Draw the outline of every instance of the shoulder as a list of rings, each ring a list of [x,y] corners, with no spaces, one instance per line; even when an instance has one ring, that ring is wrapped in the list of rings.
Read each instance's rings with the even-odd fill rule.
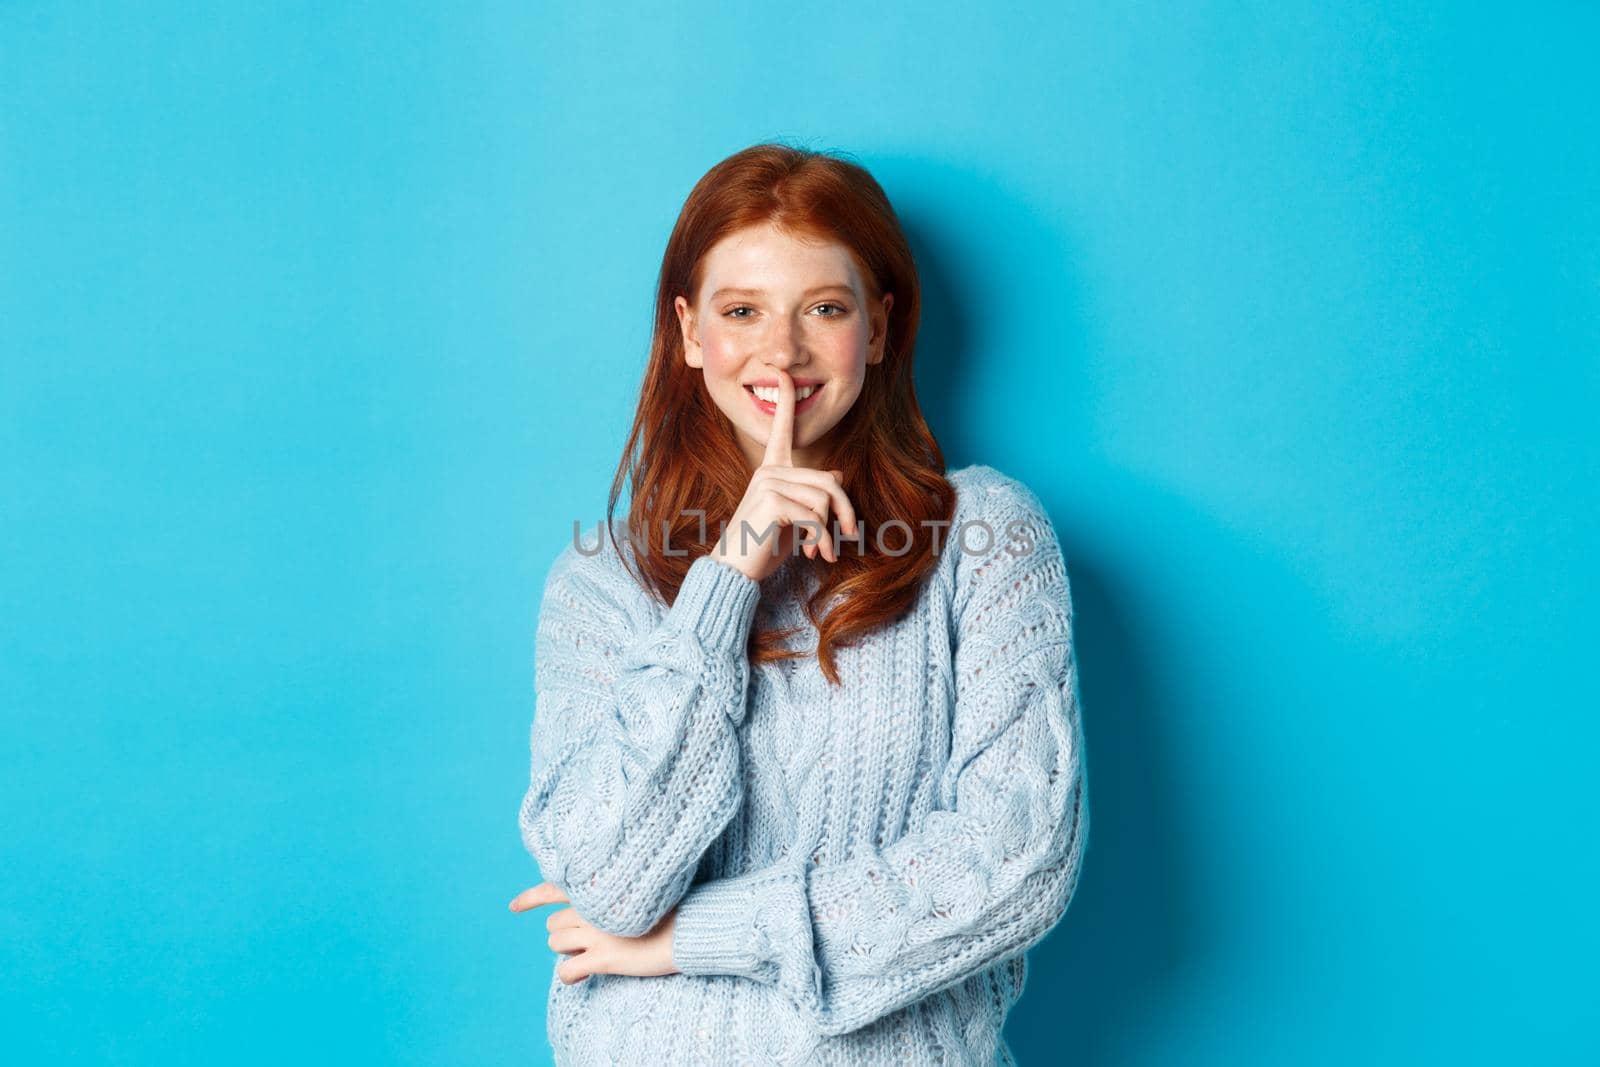
[[[1001,535],[1000,525],[1021,524],[1035,529],[1055,543],[1055,531],[1044,505],[1036,493],[1022,481],[989,465],[974,464],[947,472],[946,477],[955,489],[957,496],[955,524],[978,523],[992,527],[997,537]],[[980,540],[976,533],[967,538],[970,543]]]
[[[989,465],[973,464],[945,474],[957,491],[957,504],[946,552],[954,556],[950,569],[957,616],[972,601],[984,601],[1007,586],[1018,588],[1051,584],[1052,577],[1065,584],[1065,557],[1054,525],[1038,494],[1024,482]]]
[[[981,503],[995,497],[1030,498],[1037,504],[1037,497],[1029,487],[1019,479],[986,464],[971,464],[963,467],[947,471],[946,478],[957,491],[959,501],[964,499],[969,503]]]
[[[580,616],[603,625],[627,625],[651,613],[652,600],[624,561],[625,555],[631,563],[631,546],[619,533],[620,551],[598,526],[575,537],[564,546],[554,559],[545,578],[541,606],[541,624],[555,617]]]

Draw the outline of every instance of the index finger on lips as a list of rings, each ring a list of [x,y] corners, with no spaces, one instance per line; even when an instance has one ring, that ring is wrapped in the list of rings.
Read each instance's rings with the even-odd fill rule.
[[[766,465],[792,466],[792,445],[795,392],[792,380],[785,370],[778,368],[776,372],[779,394],[763,461]]]

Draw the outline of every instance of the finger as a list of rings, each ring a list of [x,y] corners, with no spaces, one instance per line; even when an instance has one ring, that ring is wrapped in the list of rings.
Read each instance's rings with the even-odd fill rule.
[[[792,466],[793,415],[795,402],[793,381],[783,368],[777,368],[775,372],[778,383],[779,394],[765,453],[762,463],[786,467]]]
[[[509,909],[514,912],[522,912],[548,903],[568,901],[565,895],[555,883],[543,882],[520,893],[508,904]]]
[[[806,480],[801,477],[805,472],[803,468],[789,468],[781,476],[769,474],[762,477],[760,483],[762,488],[802,504],[820,516],[826,516],[830,507],[836,500],[824,484],[816,484],[816,480]],[[791,473],[797,476],[791,478]]]
[[[853,536],[857,533],[854,508],[843,488],[838,483],[843,479],[843,471],[833,470],[825,472],[803,467],[793,467],[774,477],[775,481],[798,482],[813,487],[828,494],[833,510],[838,516],[841,530]]]
[[[568,928],[579,928],[585,926],[585,922],[575,908],[567,907],[553,911],[548,915],[546,925],[549,930]]]
[[[853,506],[845,494],[841,484],[837,491],[838,501],[837,507],[843,529],[853,537],[858,533]],[[844,471],[835,469],[830,472],[836,482],[842,483],[845,476]]]
[[[586,953],[580,952],[569,957],[558,964],[555,969],[558,976],[565,984],[571,985],[588,977],[591,972],[583,965],[583,960]]]
[[[587,941],[580,931],[569,929],[553,931],[546,941],[552,950],[565,954],[575,953],[587,949],[588,945]]]
[[[779,520],[796,527],[794,536],[801,537],[804,531],[810,531],[818,535],[817,544],[827,558],[833,559],[832,541],[826,531],[824,517],[802,502],[775,491],[769,501]]]
[[[795,522],[797,542],[802,555],[809,559],[815,559],[820,550],[823,528],[821,524],[814,519],[803,519]]]

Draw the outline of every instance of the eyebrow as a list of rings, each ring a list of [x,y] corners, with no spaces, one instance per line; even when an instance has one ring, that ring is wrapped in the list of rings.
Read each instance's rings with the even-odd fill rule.
[[[715,300],[725,295],[745,295],[754,296],[763,294],[765,290],[733,287],[723,287],[713,293],[710,299]],[[802,298],[829,291],[840,290],[853,295],[853,291],[848,285],[841,283],[833,283],[811,288],[802,294]]]

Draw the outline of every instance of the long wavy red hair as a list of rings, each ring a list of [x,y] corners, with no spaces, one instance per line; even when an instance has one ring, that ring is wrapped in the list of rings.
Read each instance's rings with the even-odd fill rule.
[[[851,250],[873,301],[893,292],[884,358],[868,367],[857,402],[830,434],[825,469],[842,469],[844,487],[866,532],[863,546],[844,540],[836,563],[794,556],[795,567],[816,570],[819,586],[805,603],[806,615],[819,634],[814,653],[830,685],[841,684],[834,650],[899,617],[914,603],[922,582],[937,565],[934,522],[952,521],[956,492],[946,478],[944,457],[917,403],[913,381],[913,355],[920,314],[920,288],[913,255],[888,198],[866,168],[839,156],[768,142],[739,151],[707,171],[688,196],[667,243],[658,279],[651,350],[635,416],[609,495],[606,528],[616,544],[614,518],[624,483],[631,487],[626,539],[634,546],[633,574],[665,604],[673,603],[691,562],[711,550],[749,485],[751,473],[731,422],[710,397],[700,371],[687,365],[673,298],[697,299],[704,255],[723,237],[751,225],[771,223],[798,236],[836,241]],[[780,647],[792,629],[752,633],[748,652],[755,663],[812,655]],[[885,552],[875,543],[879,527],[897,518],[909,527],[910,546],[900,552],[907,535],[898,525],[883,533]]]

